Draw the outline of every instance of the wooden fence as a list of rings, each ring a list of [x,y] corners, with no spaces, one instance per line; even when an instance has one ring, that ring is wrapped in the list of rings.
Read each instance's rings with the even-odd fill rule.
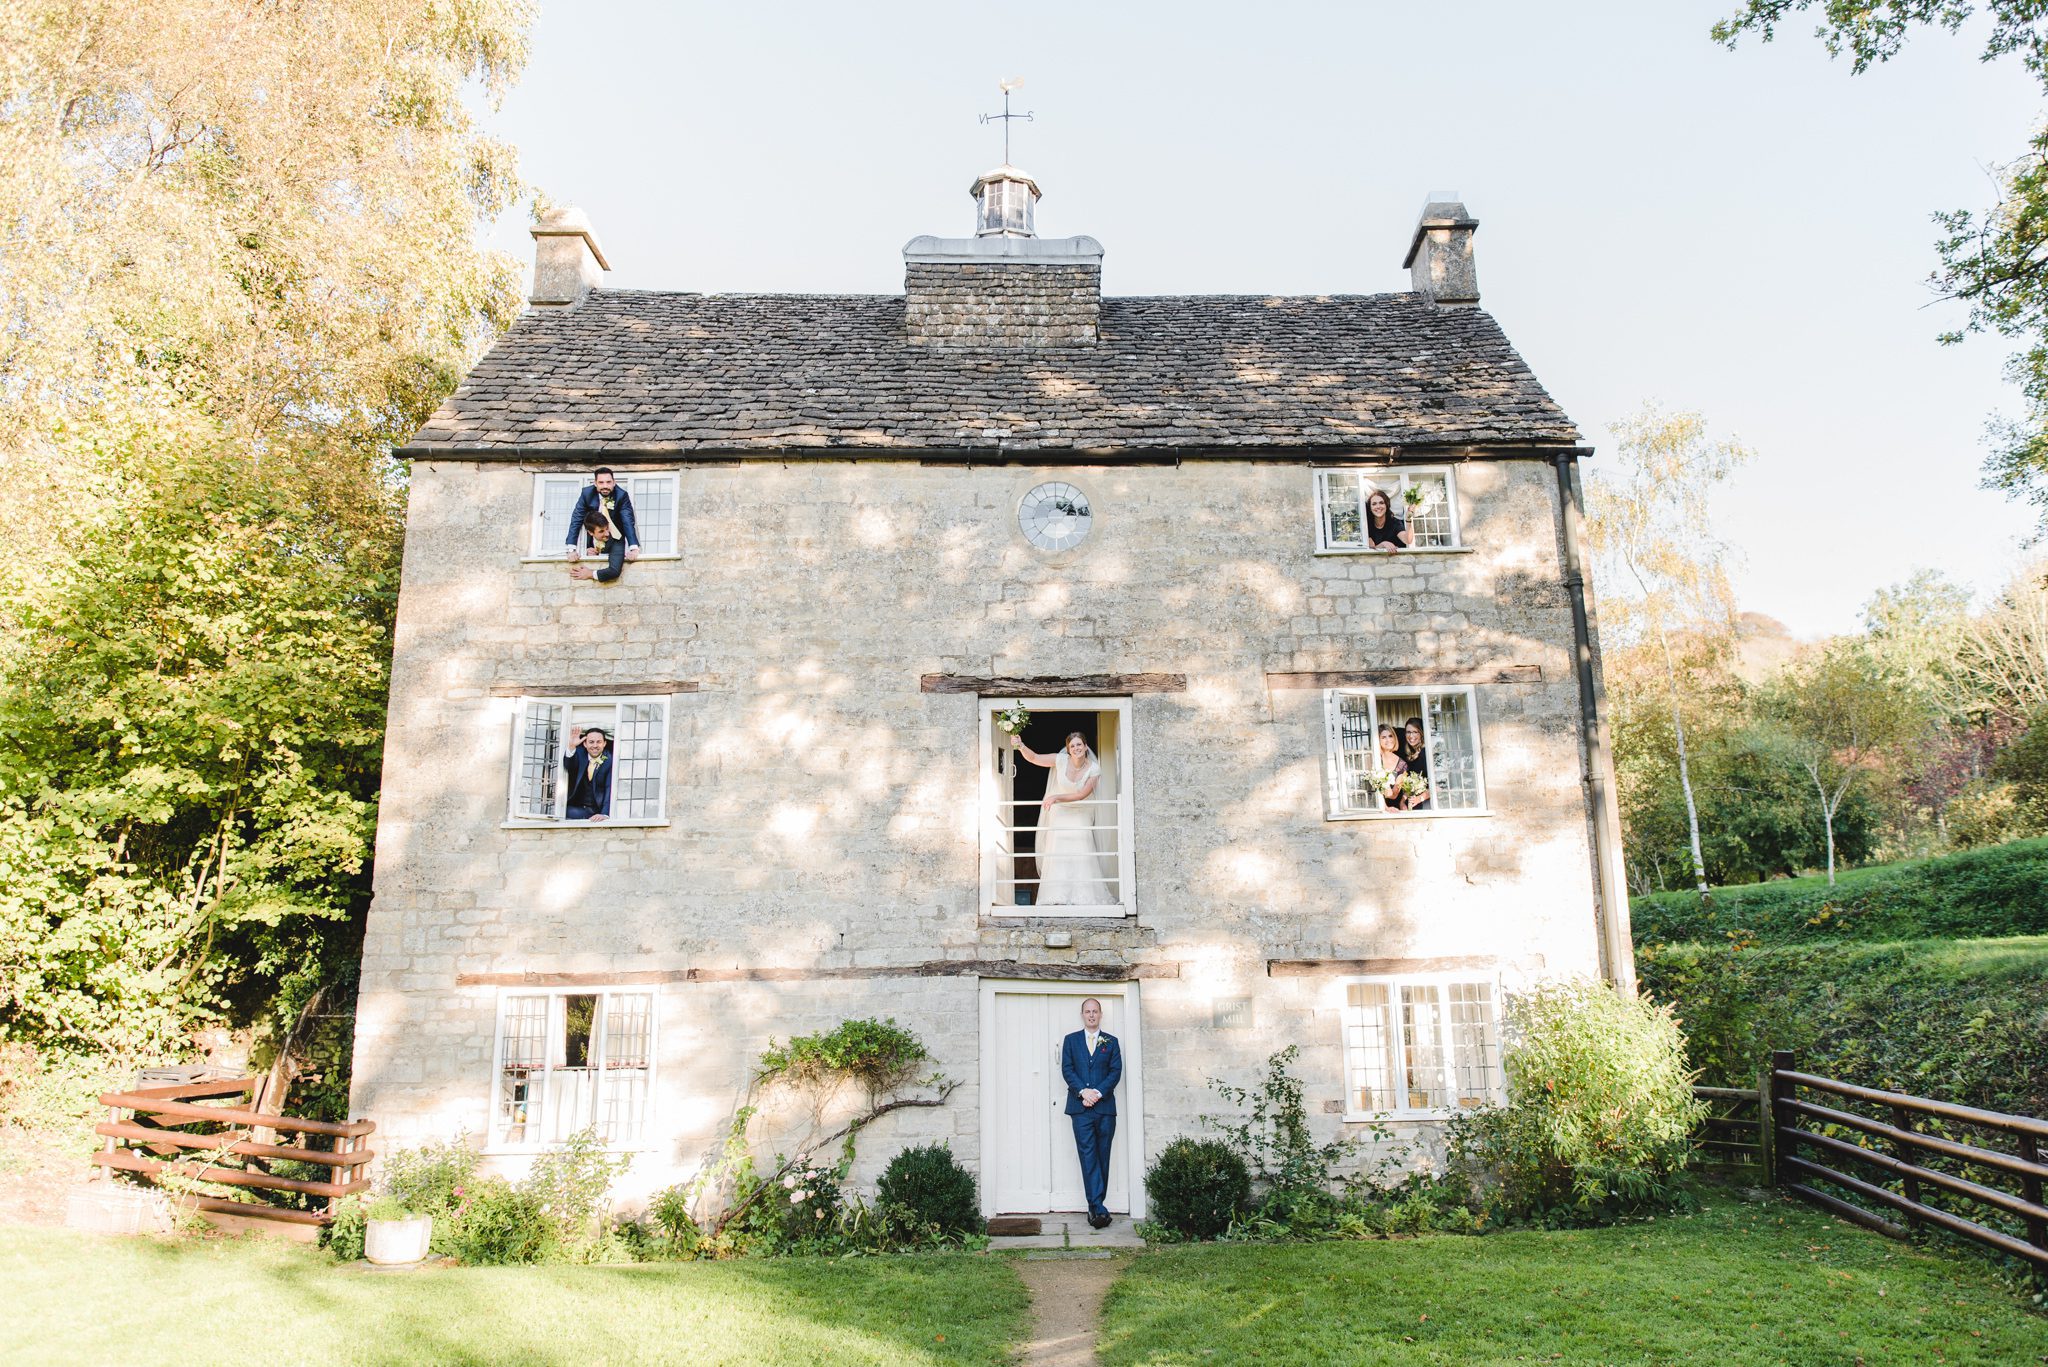
[[[242,1107],[201,1103],[252,1096],[256,1079],[244,1077],[164,1086],[142,1086],[99,1096],[100,1104],[109,1107],[109,1119],[96,1125],[94,1131],[109,1142],[92,1159],[100,1168],[135,1173],[154,1184],[169,1176],[195,1182],[326,1198],[322,1210],[306,1210],[200,1195],[183,1196],[184,1203],[210,1217],[313,1226],[328,1224],[336,1199],[366,1191],[370,1185],[361,1170],[375,1155],[365,1142],[375,1127],[371,1121],[327,1122],[265,1113]],[[281,1160],[323,1166],[331,1170],[327,1182],[280,1176],[269,1171],[266,1164]],[[298,1145],[258,1141],[257,1134],[272,1131],[300,1136]],[[326,1140],[326,1147],[313,1147],[316,1139]]]
[[[1697,1139],[1710,1158],[1761,1166],[1778,1186],[1844,1219],[1902,1239],[1921,1226],[1937,1228],[2048,1270],[2048,1206],[2043,1200],[2048,1168],[2041,1160],[2048,1138],[2048,1121],[1884,1091],[1795,1070],[1791,1053],[1778,1051],[1755,1092],[1726,1088],[1694,1088],[1711,1112]]]

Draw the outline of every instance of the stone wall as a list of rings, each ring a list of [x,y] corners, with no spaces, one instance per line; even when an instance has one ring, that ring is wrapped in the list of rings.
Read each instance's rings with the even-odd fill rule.
[[[1100,309],[1100,264],[1054,265],[1011,262],[972,263],[928,263],[912,261],[905,268],[905,333],[912,344],[1038,346],[1094,342],[1097,338]]]
[[[1337,977],[1269,977],[1271,960],[1462,957],[1496,961],[1508,978],[1599,971],[1595,903],[1554,472],[1542,462],[1465,463],[1457,468],[1467,552],[1318,556],[1311,472],[1300,464],[1236,462],[1045,471],[885,462],[755,462],[681,472],[678,559],[636,563],[610,588],[573,583],[560,563],[524,563],[533,475],[511,464],[415,463],[372,907],[364,952],[354,1100],[392,1146],[487,1127],[496,988],[459,983],[478,974],[661,975],[654,1136],[631,1184],[677,1181],[714,1148],[766,1040],[872,1013],[916,1029],[962,1088],[947,1108],[888,1117],[864,1141],[876,1162],[912,1138],[945,1138],[971,1167],[978,1153],[977,992],[974,976],[682,981],[687,969],[865,970],[948,959],[1143,965],[1146,1146],[1155,1151],[1215,1107],[1206,1078],[1250,1079],[1272,1049],[1297,1042],[1313,1110],[1341,1098]],[[921,691],[923,674],[1065,676],[1154,671],[1186,675],[1187,689],[1132,698],[1137,916],[1130,922],[984,919],[979,909],[977,698]],[[1455,674],[1499,666],[1521,681],[1476,688],[1490,815],[1390,821],[1326,819],[1323,696],[1277,674],[1401,667]],[[666,826],[506,829],[515,694],[572,684],[594,694],[671,678],[699,684],[672,702]],[[1014,516],[1024,492],[1048,477],[1079,483],[1094,505],[1093,533],[1079,550],[1050,558],[1022,540]],[[1214,1003],[1252,997],[1250,1027],[1216,1029]]]

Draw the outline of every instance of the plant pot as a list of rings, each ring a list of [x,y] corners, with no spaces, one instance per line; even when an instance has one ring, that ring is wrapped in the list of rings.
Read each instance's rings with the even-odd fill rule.
[[[417,1216],[402,1220],[367,1219],[365,1230],[365,1257],[370,1263],[382,1266],[406,1265],[422,1261],[428,1255],[432,1226],[432,1216]]]

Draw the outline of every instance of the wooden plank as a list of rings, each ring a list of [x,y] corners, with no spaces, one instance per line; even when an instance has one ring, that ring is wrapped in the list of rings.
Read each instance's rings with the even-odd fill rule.
[[[188,1204],[195,1209],[247,1215],[251,1218],[284,1223],[322,1225],[328,1223],[327,1217],[317,1212],[294,1210],[236,1201],[217,1197],[192,1196],[180,1198],[180,1204]]]
[[[225,1097],[249,1093],[257,1083],[254,1077],[240,1077],[185,1084],[155,1084],[130,1088],[127,1094],[167,1100],[188,1100]]]
[[[2048,1176],[2048,1167],[2014,1156],[1930,1135],[1901,1130],[1894,1126],[1833,1108],[1794,1100],[1783,1103],[1784,1111],[1852,1129],[1913,1147],[1976,1164],[2035,1178]]]
[[[1450,669],[1416,666],[1340,671],[1267,671],[1267,687],[1274,690],[1318,690],[1349,687],[1386,687],[1499,684],[1539,684],[1543,682],[1541,666],[1534,664],[1500,664],[1464,669]]]
[[[1692,1090],[1695,1096],[1707,1099],[1720,1099],[1755,1103],[1759,1100],[1755,1089],[1722,1088],[1716,1087],[1694,1086]]]
[[[1179,978],[1181,969],[1179,962],[1091,965],[977,959],[926,961],[918,964],[833,967],[694,968],[623,973],[562,973],[540,972],[459,974],[456,986],[570,987],[683,983],[702,984],[756,982],[855,981],[874,979],[953,977],[988,977],[1060,981],[1094,981],[1113,982]]]
[[[1886,1207],[2014,1256],[2048,1267],[2048,1250],[2038,1249],[2023,1241],[1936,1207],[1912,1204],[1896,1193],[1807,1160],[1794,1157],[1788,1153],[1780,1157],[1781,1165],[1842,1187]],[[1801,1140],[1814,1138],[1811,1134],[1800,1133]],[[1895,1237],[1904,1237],[1905,1231],[1900,1230]]]
[[[185,1121],[205,1121],[337,1136],[363,1136],[373,1132],[376,1126],[372,1121],[328,1122],[267,1114],[239,1108],[211,1107],[154,1099],[131,1092],[115,1092],[100,1095],[99,1105],[153,1114]]]
[[[360,1166],[373,1160],[374,1152],[368,1149],[342,1153],[301,1147],[266,1144],[238,1138],[234,1132],[203,1135],[168,1130],[126,1122],[100,1122],[93,1127],[96,1134],[143,1143],[154,1148],[223,1151],[243,1156],[311,1163],[335,1168]]]
[[[145,1157],[127,1149],[94,1153],[91,1161],[100,1166],[152,1176],[170,1175],[227,1185],[321,1196],[345,1196],[366,1191],[372,1186],[366,1177],[345,1183],[315,1182],[273,1176],[267,1173],[208,1167],[188,1161],[165,1161]]]
[[[1986,1110],[1855,1085],[1838,1080],[1799,1072],[1788,1071],[1782,1075],[1791,1083],[1885,1106],[1898,1106],[1923,1113],[2018,1134],[2030,1134],[2038,1138],[2048,1138],[2048,1121]]]
[[[702,684],[697,681],[670,680],[628,684],[602,683],[540,684],[498,683],[491,686],[488,693],[494,697],[570,697],[655,696],[701,692]]]
[[[1801,1130],[1800,1141],[1855,1160],[1864,1162],[1900,1179],[1905,1185],[1903,1199],[1913,1206],[1923,1206],[1918,1194],[1918,1183],[1925,1182],[2026,1219],[2048,1218],[2048,1210],[2021,1197],[1934,1169],[1924,1168],[1891,1155],[1865,1148],[1843,1139]]]
[[[925,693],[946,694],[971,694],[1019,698],[1076,695],[1115,695],[1186,692],[1187,683],[1185,674],[1143,672],[1139,673],[1062,676],[964,676],[930,673],[920,677],[920,690]]]
[[[1840,1217],[1895,1239],[1907,1238],[1907,1231],[1898,1225],[1830,1194],[1805,1184],[1795,1182],[1786,1185],[1787,1191]]]
[[[1446,956],[1429,958],[1316,959],[1272,959],[1267,961],[1268,977],[1303,977],[1337,975],[1372,976],[1494,969],[1501,965],[1498,959],[1485,956]]]

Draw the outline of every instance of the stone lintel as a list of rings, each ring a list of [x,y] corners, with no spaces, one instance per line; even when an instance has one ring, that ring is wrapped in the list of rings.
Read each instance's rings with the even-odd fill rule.
[[[889,978],[981,977],[1118,982],[1136,979],[1179,978],[1181,965],[1177,962],[1112,965],[1047,964],[1004,959],[996,960],[938,960],[912,964],[847,967],[696,968],[595,973],[526,972],[458,974],[456,986],[567,987],[623,986],[698,983],[845,981]]]
[[[1317,690],[1342,687],[1381,687],[1486,684],[1539,684],[1544,681],[1540,666],[1533,664],[1507,664],[1460,670],[1446,670],[1423,667],[1404,667],[1343,671],[1269,671],[1266,675],[1268,688],[1278,690]]]
[[[1123,695],[1141,693],[1186,692],[1186,675],[1150,672],[1144,673],[1061,676],[965,676],[929,673],[920,677],[920,691],[926,693],[1019,697],[1056,697],[1072,695]]]
[[[628,684],[598,683],[558,684],[535,684],[501,683],[491,685],[490,695],[496,697],[529,697],[656,696],[699,692],[702,686],[698,681],[670,680]]]

